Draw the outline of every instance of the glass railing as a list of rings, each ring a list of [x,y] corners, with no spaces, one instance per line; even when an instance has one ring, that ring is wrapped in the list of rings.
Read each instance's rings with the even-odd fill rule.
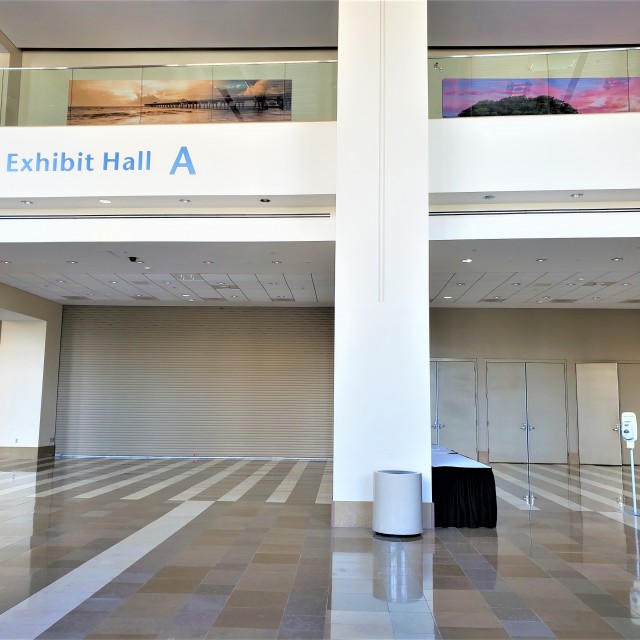
[[[336,119],[337,65],[335,61],[308,62],[151,66],[95,68],[1,69],[1,126],[38,126],[218,123],[293,121],[330,121]]]
[[[506,115],[615,113],[640,111],[640,49],[609,49],[590,51],[572,51],[548,53],[519,53],[429,58],[429,118]]]

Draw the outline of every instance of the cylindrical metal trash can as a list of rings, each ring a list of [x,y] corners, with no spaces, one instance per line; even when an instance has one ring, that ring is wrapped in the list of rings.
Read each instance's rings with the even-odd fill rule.
[[[422,478],[421,473],[401,470],[382,470],[374,472],[373,512],[372,527],[374,532],[387,535],[407,536],[421,534],[423,530],[422,521]]]

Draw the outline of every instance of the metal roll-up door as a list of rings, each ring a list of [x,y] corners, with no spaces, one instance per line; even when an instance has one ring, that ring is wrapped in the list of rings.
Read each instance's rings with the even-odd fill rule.
[[[63,315],[56,438],[57,455],[234,456],[332,457],[333,418],[333,309],[199,308],[66,307]]]

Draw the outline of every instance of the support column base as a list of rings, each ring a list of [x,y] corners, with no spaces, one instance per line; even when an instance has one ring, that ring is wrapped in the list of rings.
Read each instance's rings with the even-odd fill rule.
[[[49,446],[33,447],[0,447],[0,458],[26,460],[32,460],[34,461],[41,458],[53,457],[55,453],[55,445],[47,445]]]
[[[372,524],[373,503],[368,501],[334,501],[332,504],[332,527],[337,528],[371,528]],[[433,503],[422,503],[422,511],[423,529],[434,529],[434,507]]]

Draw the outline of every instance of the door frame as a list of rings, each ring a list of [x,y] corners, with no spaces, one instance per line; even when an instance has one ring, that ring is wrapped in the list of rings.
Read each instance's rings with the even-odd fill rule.
[[[490,459],[490,443],[489,420],[489,414],[488,410],[489,402],[488,386],[487,382],[488,378],[488,365],[491,363],[501,363],[522,364],[526,366],[527,363],[538,364],[560,364],[564,365],[564,385],[565,391],[564,395],[565,425],[566,463],[568,463],[570,450],[569,447],[569,415],[568,394],[569,394],[567,373],[568,369],[568,364],[566,359],[538,359],[532,358],[528,359],[508,358],[489,358],[485,360],[485,395],[486,417],[486,429],[488,453]],[[576,388],[576,397],[577,395],[577,386]],[[525,410],[526,408],[526,399],[525,401]]]
[[[462,358],[430,357],[430,363],[435,363],[437,372],[437,363],[442,362],[471,362],[474,366],[474,391],[475,413],[475,439],[476,461],[478,458],[479,446],[479,408],[478,403],[479,399],[478,388],[478,358]],[[431,425],[429,425],[429,429],[432,429]],[[436,416],[437,414],[437,408],[436,410]]]

